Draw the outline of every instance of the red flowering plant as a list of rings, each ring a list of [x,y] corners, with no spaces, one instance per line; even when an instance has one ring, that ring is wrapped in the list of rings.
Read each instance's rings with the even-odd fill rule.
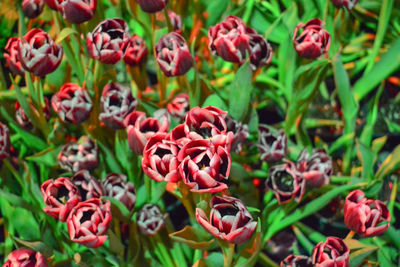
[[[400,206],[399,194],[400,154],[400,77],[399,6],[393,1],[364,0],[291,1],[163,0],[0,0],[0,192],[0,264],[7,266],[162,266],[170,267],[203,266],[399,266]]]

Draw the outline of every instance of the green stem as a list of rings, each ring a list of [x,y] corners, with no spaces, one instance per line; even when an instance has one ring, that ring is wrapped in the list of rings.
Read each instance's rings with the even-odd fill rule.
[[[235,250],[235,244],[229,244],[228,251],[227,253],[224,253],[224,267],[228,267],[232,266],[232,263]],[[223,247],[222,249],[224,249]]]
[[[168,9],[166,8],[164,8],[163,11],[165,18],[168,29],[169,32],[173,32],[174,30],[174,29],[171,23],[168,13]]]
[[[19,174],[12,164],[10,162],[8,158],[7,158],[3,160],[4,165],[8,168],[18,182],[21,186],[24,192],[25,190],[25,184],[22,177]]]
[[[260,252],[259,255],[259,259],[263,266],[274,267],[279,267],[279,265],[277,264],[271,259],[266,255],[264,253]]]
[[[176,266],[173,261],[170,254],[169,253],[158,234],[157,234],[152,238],[152,242],[156,250],[160,253],[162,257],[161,261],[165,262],[165,265],[168,266],[174,267]]]

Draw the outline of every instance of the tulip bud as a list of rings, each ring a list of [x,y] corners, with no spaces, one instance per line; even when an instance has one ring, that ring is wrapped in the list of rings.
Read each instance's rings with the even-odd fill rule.
[[[101,102],[101,112],[99,116],[99,120],[105,123],[109,127],[115,130],[120,129],[124,129],[125,127],[123,122],[127,115],[128,115],[135,110],[137,104],[137,100],[133,96],[130,88],[123,86],[117,83],[110,83],[105,86],[102,93]]]
[[[15,105],[15,111],[16,109],[15,116],[16,120],[21,127],[27,130],[29,130],[33,129],[33,126],[31,122],[20,105],[21,104],[17,101]],[[50,111],[50,106],[49,102],[47,98],[44,98],[45,105],[42,109],[43,113],[44,114],[47,121],[49,120],[51,116]],[[35,112],[37,112],[31,104],[30,107]]]
[[[170,114],[175,118],[180,120],[184,119],[189,110],[189,97],[186,93],[181,93],[174,97],[172,101],[167,105],[167,109]]]
[[[143,208],[138,212],[137,217],[137,224],[142,234],[149,236],[153,236],[159,232],[165,225],[165,220],[167,216],[167,215],[162,213],[159,207],[153,204],[147,204],[143,206]]]
[[[305,58],[314,59],[325,53],[329,50],[330,46],[330,34],[326,30],[322,28],[325,23],[318,19],[312,19],[305,24],[299,23],[296,27],[294,32],[293,39],[295,49],[299,54],[300,56]],[[299,28],[303,29],[302,33],[298,34]]]
[[[59,10],[58,5],[58,0],[44,0],[44,1],[48,6],[51,9],[55,11],[58,11]]]
[[[51,102],[54,110],[59,116],[61,120],[65,122],[79,124],[89,119],[90,113],[92,109],[92,102],[87,91],[76,84],[72,83],[65,83],[60,89],[57,93],[53,95]]]
[[[78,203],[71,211],[69,216],[66,221],[71,241],[76,242],[91,248],[96,248],[102,245],[107,239],[107,235],[105,235],[109,227],[112,217],[109,201],[103,202],[97,198],[91,198],[91,199]]]
[[[130,37],[130,38],[127,44],[125,54],[123,58],[126,64],[130,65],[131,66],[137,66],[143,64],[146,60],[148,52],[148,49],[144,40],[139,36],[135,34]]]
[[[63,15],[64,19],[73,24],[80,24],[84,22],[88,21],[93,17],[95,12],[96,12],[97,0],[64,0],[59,3],[58,8]]]
[[[0,124],[0,161],[8,157],[9,156],[10,148],[11,144],[9,134],[9,130],[7,126],[1,123]]]
[[[112,197],[118,200],[126,206],[128,210],[132,210],[136,203],[136,191],[134,186],[132,182],[127,182],[127,178],[124,174],[111,173],[106,176],[103,182],[104,189],[107,196]]]
[[[333,266],[340,267],[349,267],[349,253],[350,251],[342,239],[335,237],[327,237],[326,242],[321,242],[314,247],[311,258],[312,258],[312,263],[317,267]]]
[[[138,3],[143,11],[149,13],[155,13],[164,9],[168,2],[168,0],[137,0],[138,2]]]
[[[283,159],[286,155],[287,141],[287,137],[284,131],[281,131],[277,134],[272,133],[267,127],[263,126],[259,126],[259,134],[258,147],[261,154],[261,160],[271,163],[277,162]]]
[[[36,252],[31,249],[27,248],[20,248],[13,251],[7,256],[7,260],[3,265],[3,267],[26,267],[30,266],[35,267],[46,267],[48,266],[44,257],[40,252]]]
[[[313,265],[311,259],[311,258],[301,255],[292,255],[294,254],[290,255],[281,262],[280,266],[283,267],[313,267]]]
[[[22,39],[17,37],[12,37],[10,38],[9,38],[7,43],[5,49],[6,52],[3,54],[7,64],[12,73],[17,75],[24,76],[24,69],[18,57],[18,51],[19,43]]]
[[[356,233],[360,234],[364,237],[369,237],[382,235],[389,228],[390,224],[390,214],[388,209],[386,205],[382,202],[378,200],[374,200],[366,199],[364,193],[360,190],[353,190],[346,198],[344,209],[344,220],[347,227]]]
[[[27,33],[19,43],[18,50],[18,59],[21,63],[23,67],[26,71],[32,72],[36,76],[43,77],[48,74],[54,72],[61,62],[63,54],[63,50],[61,44],[55,44],[51,38],[47,33],[40,29],[34,28]]]
[[[78,189],[72,182],[69,178],[64,177],[60,177],[55,180],[50,179],[45,182],[41,186],[41,190],[44,200],[46,207],[43,208],[44,212],[53,217],[57,218],[59,221],[64,222],[67,218],[72,208],[76,206],[78,202],[82,200]]]
[[[89,54],[92,58],[100,61],[105,64],[114,64],[123,58],[125,51],[127,45],[129,40],[128,24],[122,19],[114,18],[116,19],[108,19],[104,20],[98,24],[96,28],[92,32],[87,34],[86,46]]]
[[[227,126],[227,130],[233,132],[233,137],[232,142],[231,149],[237,153],[241,151],[242,150],[242,146],[248,138],[249,136],[248,125],[242,123],[236,120],[229,116],[225,118]]]
[[[342,8],[344,6],[350,11],[357,3],[360,0],[331,0],[331,1],[336,8]]]
[[[303,176],[296,169],[295,165],[291,162],[286,162],[285,164],[277,165],[270,168],[269,173],[270,175],[266,182],[266,186],[272,191],[273,191],[277,199],[279,204],[287,203],[293,200],[300,202],[303,195],[305,191],[305,180]]]
[[[83,170],[74,174],[72,181],[79,191],[82,199],[82,201],[84,201],[91,198],[100,198],[103,194],[104,196],[104,190],[101,183],[98,182],[94,177],[90,175],[89,171],[85,170]]]
[[[98,149],[96,144],[93,140],[86,136],[82,136],[77,142],[71,142],[63,146],[58,156],[58,160],[61,167],[62,168],[69,171],[74,173],[84,169],[90,170],[96,168],[98,164]]]
[[[22,10],[25,16],[31,19],[38,17],[42,12],[43,10],[44,5],[44,1],[42,0],[23,0],[22,5]]]
[[[270,45],[264,37],[256,33],[256,31],[250,28],[247,29],[250,38],[249,42],[250,50],[250,64],[253,70],[269,64],[272,58],[273,53],[271,45]]]
[[[210,202],[210,218],[208,219],[204,211],[198,208],[196,210],[196,219],[200,225],[202,225],[209,233],[218,238],[234,244],[241,244],[249,239],[257,226],[257,222],[253,220],[252,216],[242,201],[234,197],[222,196],[213,196]]]
[[[170,10],[168,10],[168,16],[172,26],[175,31],[179,33],[182,31],[182,21],[181,17],[174,12]]]
[[[303,175],[306,180],[307,184],[312,187],[316,187],[318,188],[324,185],[329,184],[330,177],[333,171],[332,166],[332,162],[330,158],[324,149],[314,149],[311,157],[305,148],[301,153],[297,161],[297,168]]]
[[[166,76],[179,76],[185,74],[193,65],[193,60],[187,44],[184,38],[180,34],[173,32],[165,35],[161,37],[159,41],[155,47],[155,53],[157,62],[159,66]]]
[[[198,134],[205,138],[208,138],[220,134],[226,134],[227,128],[225,119],[227,112],[221,110],[221,109],[211,106],[203,108],[197,107],[192,108],[188,113],[185,120],[185,124],[189,127],[190,131]]]

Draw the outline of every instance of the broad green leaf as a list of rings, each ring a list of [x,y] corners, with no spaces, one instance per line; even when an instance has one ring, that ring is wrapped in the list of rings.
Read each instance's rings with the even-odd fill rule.
[[[207,5],[207,11],[209,15],[206,22],[206,26],[207,28],[216,24],[223,20],[222,14],[223,15],[227,10],[228,6],[230,2],[229,0],[214,0]]]
[[[105,155],[105,162],[109,168],[111,172],[116,173],[122,173],[121,167],[119,165],[112,152],[113,151],[111,151],[99,141],[97,139],[97,143]]]
[[[22,139],[27,146],[35,150],[37,150],[41,151],[47,148],[47,144],[40,138],[26,131],[21,129],[13,123],[9,123],[10,128],[12,128]]]
[[[56,148],[50,147],[46,149],[31,156],[27,157],[26,156],[26,160],[34,162],[45,165],[49,167],[53,167],[58,165],[57,157],[60,150],[60,148]]]
[[[198,230],[189,226],[185,226],[182,230],[169,234],[172,240],[189,246],[190,247],[194,249],[207,250],[214,241],[214,239],[208,240],[204,240],[204,237],[202,237]]]
[[[372,150],[361,143],[357,141],[357,154],[359,159],[360,159],[362,166],[362,175],[363,179],[372,179],[373,177],[374,164],[376,159],[376,154]]]
[[[18,233],[20,238],[24,240],[29,241],[40,240],[41,236],[41,232],[38,223],[35,218],[31,212],[25,209],[16,207],[18,208],[13,209],[12,213],[11,214],[10,220]]]
[[[252,72],[248,61],[241,66],[237,72],[233,81],[230,86],[229,109],[229,115],[239,121],[244,121],[248,113],[249,107],[251,103],[251,95],[253,90],[252,79]]]
[[[307,252],[307,253],[311,255],[313,249],[315,245],[311,242],[310,241],[296,226],[292,226],[292,229],[296,236],[299,242]]]
[[[386,176],[394,171],[396,171],[400,166],[400,145],[399,145],[394,148],[394,150],[387,157],[384,162],[383,162],[375,175],[377,179],[382,179]]]
[[[202,106],[204,107],[211,106],[219,108],[225,111],[229,110],[225,102],[216,94],[212,94],[207,97]]]
[[[376,247],[367,247],[363,248],[351,253],[350,256],[350,267],[357,267],[361,265],[362,261],[375,251],[375,250],[379,248]]]
[[[57,38],[55,42],[57,43],[57,44],[62,42],[65,38],[72,34],[78,34],[78,32],[71,28],[67,27],[65,28],[63,28],[60,33],[59,33]]]

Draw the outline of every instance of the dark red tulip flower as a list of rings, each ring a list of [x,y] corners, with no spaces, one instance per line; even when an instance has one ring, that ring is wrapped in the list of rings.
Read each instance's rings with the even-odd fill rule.
[[[271,46],[263,36],[258,34],[255,30],[251,28],[247,28],[248,33],[250,38],[249,42],[250,50],[250,64],[253,70],[264,66],[269,64],[271,61],[273,53],[272,48]]]
[[[305,191],[306,182],[303,176],[297,170],[295,166],[292,162],[287,162],[284,164],[276,165],[270,168],[269,173],[269,177],[266,182],[267,187],[274,192],[279,204],[287,203],[293,200],[300,202],[303,195]]]
[[[44,0],[44,1],[49,7],[50,8],[55,11],[59,11],[58,2],[61,0]]]
[[[137,103],[137,101],[132,95],[131,89],[120,84],[116,83],[108,83],[104,88],[102,93],[101,102],[101,112],[99,116],[99,120],[105,123],[109,127],[115,130],[125,128],[124,120],[129,114],[135,110]]]
[[[332,266],[339,267],[349,267],[349,253],[350,251],[342,239],[335,237],[327,237],[326,242],[321,242],[314,247],[311,258],[312,258],[312,263],[317,267],[328,267]]]
[[[188,126],[190,131],[198,134],[206,138],[220,134],[227,134],[227,127],[225,119],[227,112],[213,106],[209,106],[204,108],[196,107],[192,108],[188,113],[185,120],[185,124]]]
[[[155,13],[164,9],[168,2],[168,0],[137,0],[138,3],[143,11],[149,13]]]
[[[128,24],[122,19],[114,18],[116,19],[108,19],[104,20],[98,24],[96,28],[92,32],[87,34],[86,44],[88,52],[91,57],[100,61],[105,64],[115,64],[123,58],[125,51],[127,45],[129,40]]]
[[[193,65],[193,60],[187,44],[184,38],[178,33],[173,32],[165,35],[161,37],[159,41],[155,47],[155,53],[157,62],[159,66],[165,75],[169,77],[174,76],[179,76],[185,74]]]
[[[175,118],[182,120],[184,119],[189,110],[189,98],[188,94],[182,93],[175,96],[169,104],[168,102],[167,108],[168,112]]]
[[[25,16],[31,19],[38,17],[42,12],[43,10],[44,4],[44,0],[23,0],[22,5],[22,10]]]
[[[228,179],[230,171],[231,161],[230,155],[223,146],[217,146],[213,145],[212,141],[207,139],[203,139],[199,140],[193,140],[184,145],[178,154],[178,159],[181,163],[179,166],[179,171],[184,183],[189,186],[192,192],[206,193],[214,193],[219,192],[228,188],[226,184],[222,182]]]
[[[34,250],[27,248],[20,248],[13,251],[7,256],[7,260],[3,265],[3,267],[46,267],[48,266],[44,257],[40,252],[35,252]]]
[[[125,63],[131,66],[137,66],[143,64],[146,60],[148,52],[148,49],[146,44],[144,40],[139,36],[135,34],[130,37],[126,47],[125,53],[123,59]]]
[[[36,76],[43,77],[48,74],[54,72],[61,62],[63,54],[63,50],[61,44],[55,44],[51,38],[47,33],[42,30],[38,28],[34,28],[27,33],[21,40],[19,43],[18,52],[18,58],[22,65],[25,70],[31,72]]]
[[[65,83],[60,89],[57,93],[53,95],[51,102],[52,106],[54,110],[59,116],[61,120],[65,122],[79,124],[89,119],[90,113],[92,109],[92,102],[87,91],[76,84],[72,83]]]
[[[309,257],[301,255],[294,255],[292,254],[285,258],[280,264],[281,267],[313,267],[313,265],[311,259]]]
[[[210,202],[211,211],[210,212],[210,218],[208,219],[205,213],[202,209],[196,208],[196,218],[199,224],[203,226],[209,233],[218,238],[234,244],[241,244],[249,239],[256,228],[257,224],[253,219],[243,202],[237,198],[225,196],[213,196]]]
[[[306,180],[307,184],[312,187],[316,187],[318,188],[324,185],[329,184],[330,177],[332,174],[333,170],[332,166],[332,162],[330,158],[324,149],[314,149],[312,155],[310,155],[305,148],[298,157],[297,164],[297,168],[303,175]]]
[[[174,12],[170,10],[168,10],[168,16],[170,20],[172,26],[175,31],[179,33],[182,31],[182,21],[181,17]]]
[[[16,120],[21,127],[27,130],[29,130],[33,129],[33,126],[31,122],[20,105],[21,104],[17,101],[15,105],[15,116]],[[43,113],[44,114],[47,121],[49,120],[51,116],[50,111],[50,106],[49,102],[47,98],[44,98],[45,105],[42,109]],[[31,104],[30,108],[36,112],[37,112]]]
[[[111,173],[106,176],[103,182],[103,186],[105,190],[105,194],[118,200],[126,206],[128,210],[132,210],[136,203],[136,191],[133,183],[127,181],[127,177],[125,175],[116,173]]]
[[[347,227],[356,233],[360,234],[364,237],[369,237],[382,235],[389,228],[390,224],[390,215],[389,211],[387,207],[382,201],[376,200],[366,199],[364,193],[360,190],[353,190],[346,198],[344,209],[344,220]]]
[[[271,163],[277,162],[281,160],[286,156],[287,140],[287,136],[283,130],[276,134],[272,133],[267,127],[263,126],[259,126],[259,134],[258,147],[261,154],[261,160]]]
[[[82,199],[84,201],[91,198],[100,198],[103,194],[104,196],[104,190],[101,183],[96,180],[87,170],[83,170],[74,174],[73,178],[72,176],[72,181],[79,191]]]
[[[81,197],[78,189],[69,178],[64,177],[60,177],[55,180],[50,179],[45,182],[41,185],[41,191],[43,195],[44,201],[46,205],[43,209],[45,213],[63,222],[66,220],[72,208],[76,206],[81,200]]]
[[[137,224],[142,234],[149,236],[153,236],[159,232],[165,225],[165,220],[167,216],[166,214],[163,214],[159,207],[153,204],[147,204],[143,206],[143,208],[138,212],[137,217]]]
[[[92,198],[90,199],[79,203],[72,209],[69,216],[66,221],[71,241],[76,242],[91,248],[96,248],[102,245],[107,239],[107,235],[105,235],[109,227],[112,217],[109,201],[103,202],[97,198]]]
[[[178,169],[179,163],[178,158],[179,146],[174,142],[168,139],[166,133],[159,133],[152,136],[148,141],[145,147],[143,152],[142,165],[143,171],[152,179],[156,181],[163,181],[176,182],[180,179],[180,175]]]
[[[331,1],[336,8],[342,8],[343,6],[350,10],[356,5],[359,0],[331,0]]]
[[[63,14],[64,19],[73,24],[80,24],[84,22],[88,21],[93,17],[95,12],[96,12],[97,0],[64,0],[62,1],[58,1],[59,3],[58,7],[59,11]]]
[[[143,153],[143,150],[147,142],[150,137],[157,133],[167,132],[169,127],[169,120],[167,115],[165,114],[158,118],[154,117],[147,118],[145,113],[138,111],[134,111],[127,116],[124,121],[127,131],[128,139],[128,143],[131,149],[135,154],[140,155]]]
[[[299,54],[302,57],[310,59],[314,59],[325,53],[329,50],[330,46],[330,35],[323,27],[325,23],[318,19],[312,19],[305,24],[299,23],[296,27],[294,32],[293,39],[295,49]],[[304,30],[299,34],[299,29]]]
[[[233,137],[232,142],[231,149],[236,152],[240,152],[242,150],[242,146],[249,136],[248,125],[244,124],[240,123],[242,122],[237,121],[228,115],[225,119],[226,121],[227,126],[227,130],[233,132]]]
[[[214,26],[210,27],[208,32],[209,44],[209,48],[213,55],[217,55],[227,61],[240,64],[244,63],[246,59],[246,53],[249,52],[250,37],[247,32],[246,24],[239,18],[234,16],[227,16],[222,22]]]
[[[84,169],[90,170],[96,168],[98,164],[98,149],[97,145],[93,140],[86,136],[82,136],[77,142],[71,142],[63,146],[58,156],[58,161],[61,167],[62,168],[69,171],[74,173]]]
[[[0,160],[2,160],[8,157],[9,155],[11,143],[10,141],[9,130],[7,126],[1,123],[0,124]]]
[[[24,74],[24,69],[18,57],[18,51],[19,43],[21,40],[21,38],[16,37],[13,37],[9,38],[7,43],[5,49],[6,52],[3,54],[7,64],[12,73],[18,75],[23,76]]]

